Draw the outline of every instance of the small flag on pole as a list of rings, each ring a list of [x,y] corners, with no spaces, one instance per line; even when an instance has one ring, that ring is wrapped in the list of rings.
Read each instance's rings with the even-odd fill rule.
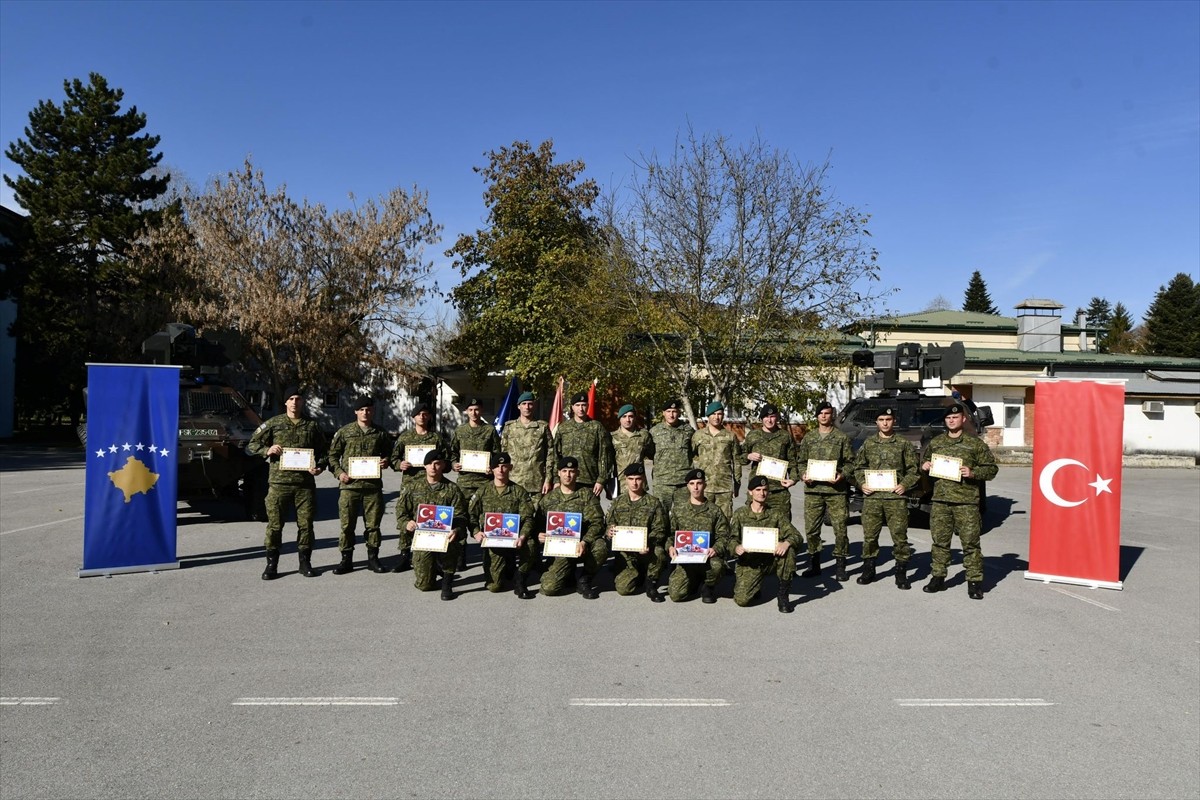
[[[505,423],[518,417],[517,400],[520,394],[520,389],[519,382],[515,374],[511,381],[505,397],[495,419],[494,425],[498,435],[502,434]]]
[[[549,427],[552,434],[556,431],[557,426],[561,422],[563,415],[564,387],[564,380],[561,376],[558,380],[556,393],[552,404],[548,422]]]

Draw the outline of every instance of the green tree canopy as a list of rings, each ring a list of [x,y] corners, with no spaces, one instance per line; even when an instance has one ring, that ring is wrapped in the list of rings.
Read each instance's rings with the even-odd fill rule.
[[[985,282],[980,271],[976,269],[971,277],[964,295],[963,311],[990,314],[998,314],[999,312],[992,302]]]
[[[1108,323],[1107,330],[1100,339],[1099,345],[1101,352],[1114,353],[1131,353],[1136,352],[1139,345],[1138,337],[1135,332],[1132,317],[1123,303],[1118,302],[1113,309]]]
[[[1181,271],[1167,285],[1160,287],[1145,317],[1145,332],[1144,351],[1151,355],[1200,358],[1200,325],[1196,324],[1200,317],[1200,284],[1195,283],[1189,275]]]

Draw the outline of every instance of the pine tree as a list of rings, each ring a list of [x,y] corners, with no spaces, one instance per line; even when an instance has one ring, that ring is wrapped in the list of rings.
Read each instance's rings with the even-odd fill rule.
[[[1099,347],[1101,352],[1112,353],[1132,353],[1136,351],[1138,343],[1137,338],[1133,330],[1133,321],[1128,309],[1119,301],[1113,309],[1112,314],[1109,320],[1107,332],[1099,339]]]
[[[1086,318],[1088,327],[1103,330],[1107,329],[1113,313],[1112,307],[1107,299],[1100,297],[1093,297],[1088,306],[1084,311]]]
[[[136,344],[154,331],[144,329],[145,291],[125,263],[125,255],[146,226],[155,224],[164,211],[147,207],[166,190],[169,179],[152,174],[162,155],[154,152],[160,137],[141,134],[147,118],[134,107],[121,112],[122,90],[110,88],[102,76],[92,72],[87,85],[79,80],[64,81],[66,97],[61,105],[45,99],[30,113],[24,137],[10,144],[5,153],[25,174],[5,180],[29,215],[30,238],[8,280],[20,310],[14,332],[18,340],[18,400],[25,404],[41,406],[59,401],[69,383],[82,384],[84,361],[129,361],[137,355]]]
[[[1200,325],[1196,324],[1200,316],[1200,284],[1195,283],[1187,273],[1179,273],[1165,286],[1160,287],[1145,317],[1146,334],[1144,348],[1149,355],[1200,358]]]
[[[963,311],[990,314],[999,314],[998,309],[994,306],[985,282],[980,272],[976,269],[971,277],[964,296]]]

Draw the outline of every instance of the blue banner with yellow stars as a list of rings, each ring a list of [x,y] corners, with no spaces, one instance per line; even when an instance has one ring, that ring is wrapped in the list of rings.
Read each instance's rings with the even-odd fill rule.
[[[79,576],[98,575],[176,568],[177,441],[180,367],[103,364],[88,364],[87,417],[83,564]]]

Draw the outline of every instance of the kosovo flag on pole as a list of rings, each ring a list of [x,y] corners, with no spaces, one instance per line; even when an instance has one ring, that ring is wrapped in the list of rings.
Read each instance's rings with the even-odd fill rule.
[[[520,395],[519,383],[517,377],[514,375],[498,413],[495,419],[495,428],[498,435],[502,434],[505,423],[518,417],[517,400]]]
[[[176,568],[176,528],[179,367],[106,364],[88,364],[88,383],[83,564],[79,577]]]

